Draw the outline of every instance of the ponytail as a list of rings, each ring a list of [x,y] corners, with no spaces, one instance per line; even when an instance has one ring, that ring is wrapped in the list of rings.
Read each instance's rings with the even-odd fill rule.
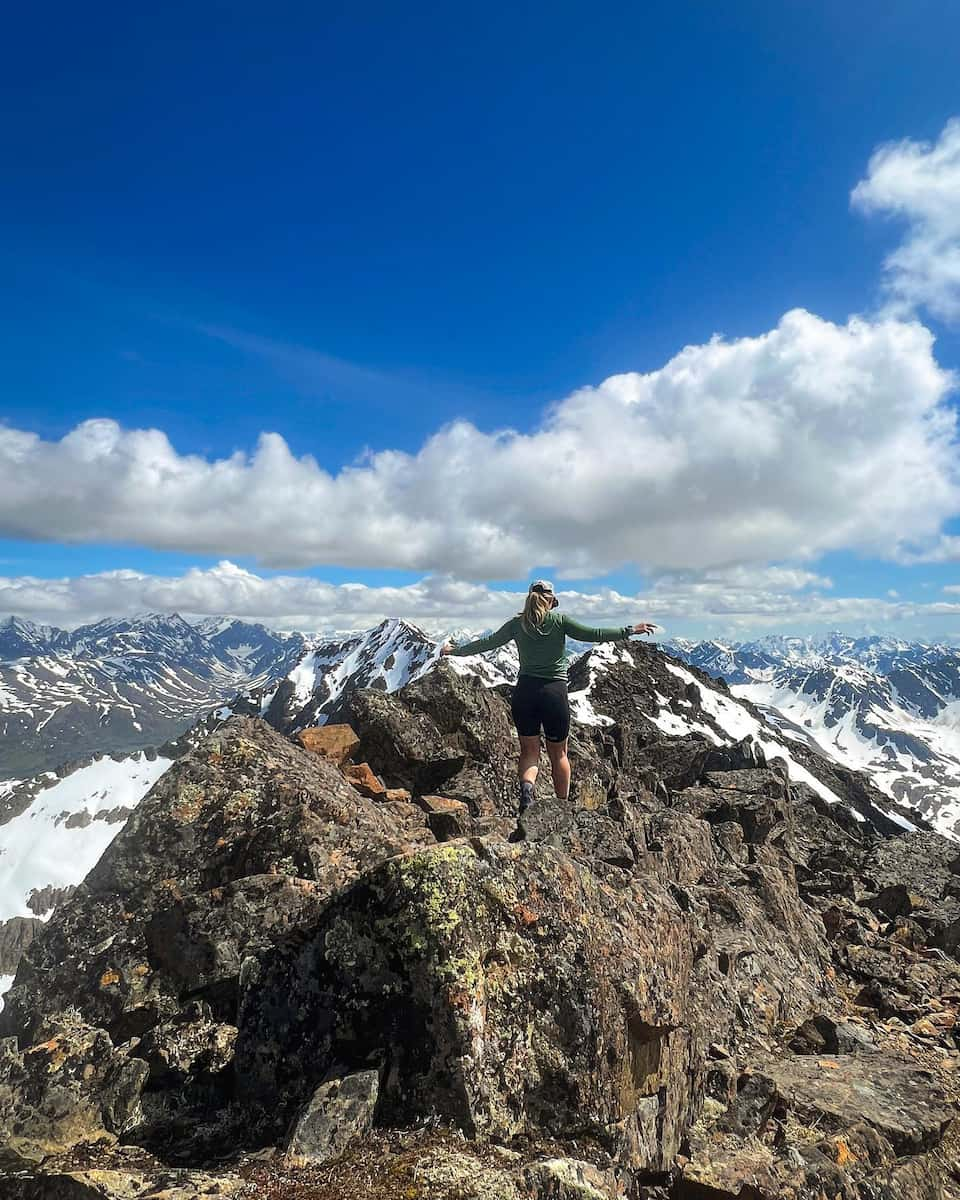
[[[542,625],[546,615],[554,607],[555,601],[552,595],[548,595],[535,591],[530,591],[527,596],[521,616],[522,627],[528,633],[537,632]]]

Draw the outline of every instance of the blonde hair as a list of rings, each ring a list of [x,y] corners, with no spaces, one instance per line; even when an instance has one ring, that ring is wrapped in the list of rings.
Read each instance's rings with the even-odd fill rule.
[[[526,632],[533,633],[542,625],[546,615],[554,606],[554,597],[537,591],[529,591],[521,615],[521,623]]]

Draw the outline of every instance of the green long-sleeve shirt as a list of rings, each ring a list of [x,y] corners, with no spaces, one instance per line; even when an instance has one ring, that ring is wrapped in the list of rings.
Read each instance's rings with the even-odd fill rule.
[[[512,640],[516,642],[519,653],[521,674],[550,679],[564,679],[567,675],[565,648],[566,635],[583,642],[602,642],[619,640],[629,637],[633,626],[609,627],[593,627],[587,626],[556,610],[551,610],[546,615],[541,625],[529,633],[524,627],[520,615],[513,617],[499,629],[486,637],[462,644],[451,651],[454,656],[465,656],[484,652],[501,646]]]

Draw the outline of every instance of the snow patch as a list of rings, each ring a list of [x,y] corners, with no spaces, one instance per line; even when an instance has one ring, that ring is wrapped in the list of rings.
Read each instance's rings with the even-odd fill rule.
[[[104,756],[38,793],[28,808],[3,826],[0,844],[0,921],[15,916],[34,917],[26,902],[31,890],[51,885],[56,888],[79,884],[99,859],[120,828],[114,823],[94,819],[84,826],[68,826],[67,818],[87,812],[93,819],[97,813],[120,807],[134,808],[173,761],[159,757],[151,761],[138,756],[118,762]]]

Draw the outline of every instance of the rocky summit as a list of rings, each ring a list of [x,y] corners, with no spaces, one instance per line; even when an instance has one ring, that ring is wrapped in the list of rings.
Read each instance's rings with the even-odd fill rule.
[[[393,694],[375,688],[345,693],[325,729],[292,736],[255,717],[234,717],[166,770],[71,898],[27,939],[0,1023],[0,1195],[17,1199],[223,1196],[393,1200],[930,1200],[960,1196],[957,1009],[960,1004],[960,847],[930,830],[905,828],[865,779],[824,760],[778,758],[753,737],[722,735],[718,684],[647,646],[591,652],[572,673],[574,796],[560,806],[542,774],[538,798],[517,825],[510,693],[443,662]]]

